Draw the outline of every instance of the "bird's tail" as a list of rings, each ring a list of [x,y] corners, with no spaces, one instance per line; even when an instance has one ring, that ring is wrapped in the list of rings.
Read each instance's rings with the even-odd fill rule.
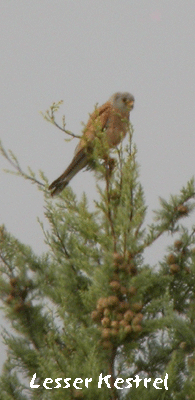
[[[59,194],[68,184],[73,177],[83,168],[87,165],[88,161],[86,151],[83,147],[74,157],[72,161],[68,167],[61,176],[54,181],[53,181],[49,187],[49,189],[51,192],[51,196],[53,196]]]

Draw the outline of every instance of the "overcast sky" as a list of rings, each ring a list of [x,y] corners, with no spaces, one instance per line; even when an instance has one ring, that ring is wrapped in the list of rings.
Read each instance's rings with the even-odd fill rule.
[[[195,0],[137,0],[55,0],[2,0],[0,18],[0,43],[1,65],[0,83],[1,103],[0,109],[1,125],[0,137],[6,149],[11,149],[17,156],[24,171],[29,166],[36,172],[40,169],[44,171],[50,182],[59,176],[71,160],[76,141],[64,142],[64,134],[41,117],[40,111],[45,111],[54,101],[65,100],[61,110],[66,116],[67,128],[80,135],[82,127],[81,122],[86,122],[96,103],[103,104],[115,91],[130,91],[135,97],[135,107],[131,114],[131,121],[135,128],[134,139],[138,148],[138,161],[140,165],[140,180],[143,185],[148,212],[147,222],[151,221],[153,209],[159,208],[159,196],[169,199],[170,194],[177,194],[182,186],[194,175],[195,165],[195,113],[194,109],[195,85]],[[1,156],[0,165],[1,191],[0,196],[0,223],[4,223],[8,230],[24,243],[31,245],[37,255],[46,250],[42,233],[37,220],[37,215],[44,223],[44,206],[43,197],[36,187],[23,179],[3,173],[2,168],[9,168],[9,164]],[[97,197],[93,173],[82,172],[70,183],[79,198],[84,190],[91,200]],[[153,255],[156,263],[158,257],[158,245]],[[195,223],[192,217],[191,224]]]

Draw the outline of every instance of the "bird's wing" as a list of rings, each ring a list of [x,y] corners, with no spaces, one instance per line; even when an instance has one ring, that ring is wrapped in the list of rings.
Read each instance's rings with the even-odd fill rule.
[[[104,104],[98,108],[91,114],[87,124],[84,130],[83,137],[78,144],[75,150],[75,155],[84,147],[86,147],[86,143],[91,141],[95,138],[94,137],[95,132],[99,130],[102,131],[105,129],[112,111],[112,106],[110,102],[111,101],[109,101]]]
[[[99,129],[102,131],[106,127],[111,111],[111,103],[107,102],[92,113],[86,126],[84,131],[83,136],[76,148],[74,156],[70,164],[60,177],[53,182],[49,187],[52,196],[61,192],[65,186],[66,186],[76,173],[88,165],[88,159],[86,151],[86,144],[94,139],[95,132]]]

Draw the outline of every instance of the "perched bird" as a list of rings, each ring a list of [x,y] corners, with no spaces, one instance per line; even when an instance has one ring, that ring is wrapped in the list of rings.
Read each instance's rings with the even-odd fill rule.
[[[89,165],[89,150],[93,145],[94,138],[98,135],[98,132],[102,133],[106,141],[108,148],[111,148],[117,146],[125,136],[128,129],[129,115],[134,105],[134,99],[133,95],[127,92],[122,93],[118,92],[113,94],[107,102],[98,108],[92,113],[84,130],[83,135],[75,150],[74,156],[70,164],[60,177],[53,181],[49,187],[52,196],[53,196],[61,192],[67,185],[70,181],[80,170]]]

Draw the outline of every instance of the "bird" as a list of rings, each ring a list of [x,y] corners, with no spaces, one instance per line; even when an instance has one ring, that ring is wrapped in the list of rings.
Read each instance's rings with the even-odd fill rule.
[[[90,167],[90,148],[93,148],[94,140],[99,134],[102,135],[109,150],[110,149],[117,146],[125,136],[128,130],[129,123],[130,111],[133,109],[135,100],[133,95],[127,92],[117,92],[112,95],[106,103],[99,107],[91,114],[87,123],[83,131],[83,134],[75,150],[73,158],[66,170],[55,180],[50,184],[49,189],[52,197],[59,194],[68,184],[73,177],[81,170],[86,167]]]

